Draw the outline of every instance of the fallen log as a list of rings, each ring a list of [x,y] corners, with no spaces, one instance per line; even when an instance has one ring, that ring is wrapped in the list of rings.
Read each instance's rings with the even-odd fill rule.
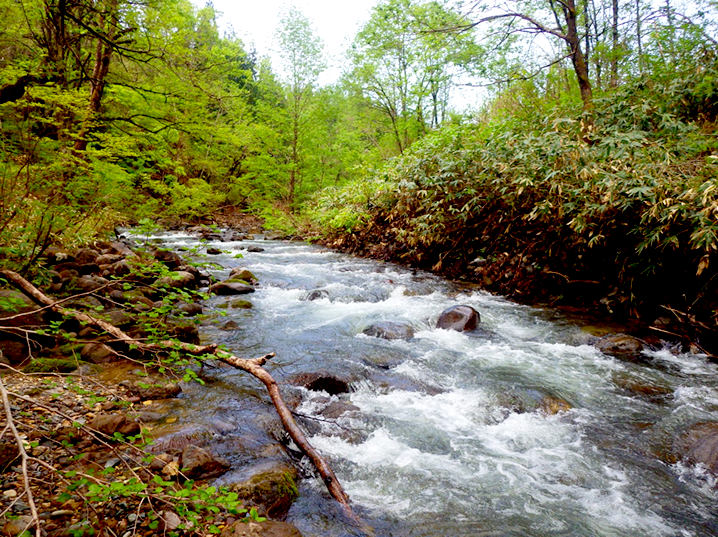
[[[210,354],[215,358],[236,368],[246,371],[261,381],[265,386],[287,433],[297,446],[311,461],[322,478],[331,496],[340,503],[346,515],[358,523],[365,533],[373,535],[373,530],[355,515],[350,505],[348,496],[331,468],[321,455],[309,442],[301,429],[297,424],[282,397],[277,382],[262,366],[271,358],[275,356],[274,352],[255,359],[245,359],[237,357],[213,345],[197,345],[176,341],[165,341],[154,343],[143,342],[133,338],[121,330],[107,322],[85,313],[66,308],[43,293],[18,273],[5,269],[0,269],[0,275],[11,283],[36,303],[64,316],[73,317],[79,321],[99,328],[120,341],[141,351],[158,352],[176,349],[196,356]]]

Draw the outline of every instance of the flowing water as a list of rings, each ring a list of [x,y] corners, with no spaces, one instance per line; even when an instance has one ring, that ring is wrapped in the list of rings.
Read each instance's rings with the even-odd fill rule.
[[[554,312],[519,305],[479,291],[463,289],[434,276],[375,261],[358,259],[299,242],[246,241],[211,244],[232,252],[209,257],[226,268],[211,271],[219,278],[227,277],[230,267],[245,266],[260,279],[258,291],[246,297],[255,305],[251,310],[226,309],[226,319],[238,323],[238,329],[224,332],[210,322],[204,329],[203,338],[225,344],[238,355],[250,357],[277,352],[268,368],[279,382],[299,373],[324,371],[351,381],[351,393],[337,396],[303,390],[300,414],[323,418],[308,421],[310,440],[329,460],[356,508],[381,536],[705,536],[718,534],[715,482],[700,468],[665,461],[674,438],[689,424],[718,419],[718,368],[701,355],[673,354],[669,348],[648,352],[640,363],[621,361],[596,350],[579,324]],[[344,521],[318,480],[306,479],[288,518],[307,536],[360,535]],[[454,304],[469,304],[481,313],[481,330],[471,334],[434,329],[439,312]],[[241,399],[252,382],[235,370],[222,370],[223,412],[249,412],[232,398]],[[416,332],[412,340],[382,340],[361,334],[366,327],[379,320],[408,322]],[[545,396],[559,397],[571,404],[572,410],[549,416],[537,408]],[[198,243],[194,237],[174,234],[161,237],[170,247],[192,247]],[[340,401],[350,410],[335,419],[325,419],[327,407]],[[253,244],[266,250],[234,258],[240,248]],[[304,300],[308,290],[328,290],[328,298]],[[228,298],[214,296],[205,305],[210,312]],[[651,390],[630,390],[627,386],[651,386]],[[196,408],[209,408],[204,400]]]

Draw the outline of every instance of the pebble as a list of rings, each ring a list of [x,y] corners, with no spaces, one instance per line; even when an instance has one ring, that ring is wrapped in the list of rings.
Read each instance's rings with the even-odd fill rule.
[[[7,498],[13,498],[17,497],[17,491],[13,489],[10,489],[3,491],[3,496]]]

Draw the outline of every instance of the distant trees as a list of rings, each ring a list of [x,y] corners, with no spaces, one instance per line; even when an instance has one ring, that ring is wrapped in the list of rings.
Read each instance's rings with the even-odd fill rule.
[[[478,50],[470,33],[452,34],[436,31],[449,27],[466,26],[469,22],[456,11],[438,1],[384,0],[374,7],[369,21],[360,29],[349,52],[351,67],[347,77],[375,109],[380,111],[389,123],[396,150],[399,154],[430,129],[436,127],[445,119],[452,87],[461,70],[470,70],[479,57]]]

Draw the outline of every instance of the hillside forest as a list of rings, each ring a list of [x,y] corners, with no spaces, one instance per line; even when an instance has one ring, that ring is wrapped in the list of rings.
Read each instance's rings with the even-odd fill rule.
[[[316,239],[330,246],[464,279],[525,302],[588,306],[622,318],[639,318],[677,336],[697,339],[706,350],[716,349],[718,249],[718,3],[714,0],[477,0],[380,0],[347,49],[342,78],[328,86],[317,83],[328,62],[311,21],[295,7],[286,7],[274,37],[281,62],[259,56],[232,33],[220,30],[219,15],[210,3],[202,7],[184,0],[0,0],[0,265],[36,279],[43,276],[38,260],[50,245],[76,246],[110,234],[116,226],[156,221],[165,226],[212,221],[221,215],[261,217],[265,228]]]

